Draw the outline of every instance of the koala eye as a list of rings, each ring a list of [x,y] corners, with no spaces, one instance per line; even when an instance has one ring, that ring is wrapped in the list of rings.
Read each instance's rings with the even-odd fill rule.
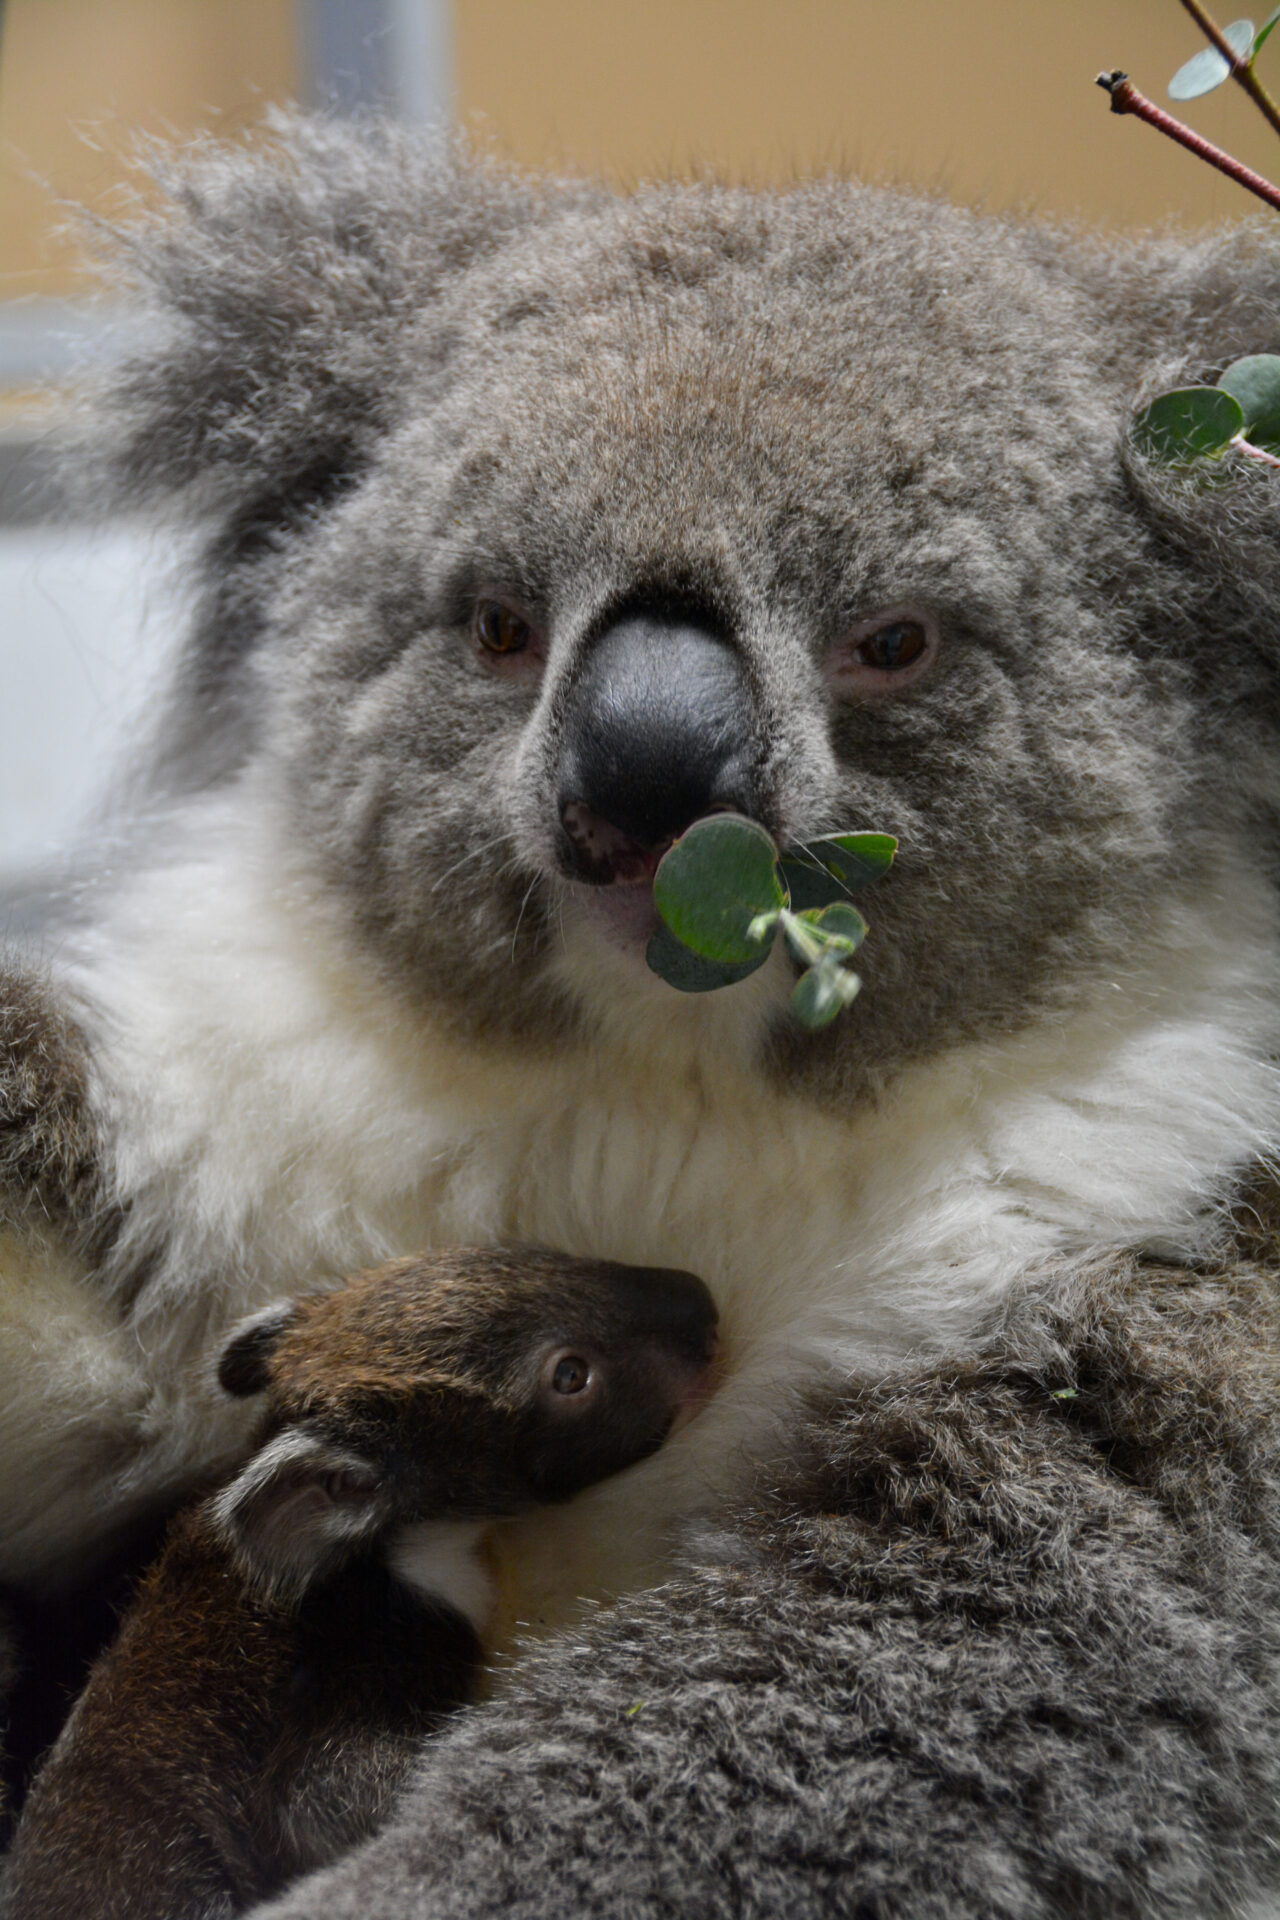
[[[585,1389],[590,1378],[589,1364],[578,1355],[561,1357],[553,1369],[551,1385],[556,1392],[565,1395],[580,1393]]]
[[[857,623],[842,639],[827,660],[827,674],[836,692],[893,692],[917,678],[932,661],[938,649],[938,626],[932,614],[913,608],[890,609]]]
[[[573,1349],[556,1349],[548,1355],[542,1364],[541,1379],[544,1392],[554,1401],[582,1401],[594,1398],[599,1381],[599,1373],[588,1357]]]
[[[888,624],[861,642],[855,649],[855,656],[862,664],[886,671],[897,672],[911,665],[921,657],[928,644],[927,634],[920,623],[913,621],[902,621]]]
[[[472,631],[477,644],[486,652],[494,655],[507,656],[524,652],[537,639],[532,625],[512,608],[498,600],[482,600],[477,603],[472,618]]]

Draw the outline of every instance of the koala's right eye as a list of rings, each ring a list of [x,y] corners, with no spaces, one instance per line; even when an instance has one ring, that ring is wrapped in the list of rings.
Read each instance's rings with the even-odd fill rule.
[[[487,653],[499,656],[508,656],[525,652],[537,639],[532,625],[512,608],[497,600],[481,600],[477,604],[472,617],[472,631],[477,644]]]

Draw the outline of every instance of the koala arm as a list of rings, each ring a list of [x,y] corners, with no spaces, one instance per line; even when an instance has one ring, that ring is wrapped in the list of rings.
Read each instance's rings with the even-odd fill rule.
[[[1277,1838],[1280,1509],[1276,1499],[1276,1340],[1266,1280],[1133,1271],[1084,1283],[1055,1308],[1022,1311],[988,1353],[910,1369],[851,1393],[814,1423],[806,1458],[743,1514],[694,1542],[673,1584],[618,1604],[530,1655],[509,1695],[468,1714],[424,1755],[414,1786],[388,1830],[356,1854],[257,1914],[258,1920],[474,1920],[479,1916],[829,1920],[835,1915],[909,1914],[913,1920],[1063,1920],[1063,1916],[1198,1920],[1237,1914],[1266,1890]]]

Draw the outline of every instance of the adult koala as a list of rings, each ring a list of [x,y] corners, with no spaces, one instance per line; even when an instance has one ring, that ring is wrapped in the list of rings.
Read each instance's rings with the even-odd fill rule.
[[[289,1289],[437,1241],[521,1241],[702,1273],[722,1307],[726,1377],[712,1405],[651,1462],[498,1540],[508,1619],[547,1628],[490,1701],[434,1746],[397,1825],[271,1912],[301,1915],[1235,1915],[1268,1895],[1280,1840],[1280,1543],[1271,1239],[1236,1199],[1277,1137],[1276,614],[1280,493],[1254,469],[1172,486],[1132,465],[1125,426],[1144,391],[1276,345],[1280,253],[1268,229],[1200,244],[1098,244],[837,181],[777,194],[665,185],[623,199],[584,185],[532,182],[384,128],[284,123],[255,151],[197,150],[125,246],[157,327],[104,391],[80,472],[102,501],[166,506],[199,528],[201,597],[127,850],[11,974],[4,1578],[46,1594],[85,1570],[121,1528],[237,1452],[242,1413],[218,1403],[203,1362],[231,1319]],[[859,1003],[818,1037],[787,1024],[785,958],[722,993],[681,998],[645,970],[655,851],[696,816],[725,804],[759,818],[784,844],[837,828],[891,830],[902,852],[873,897]]]

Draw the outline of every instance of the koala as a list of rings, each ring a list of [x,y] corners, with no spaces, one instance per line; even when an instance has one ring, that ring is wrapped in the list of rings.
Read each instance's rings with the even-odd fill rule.
[[[486,1520],[571,1495],[650,1454],[708,1393],[716,1314],[708,1292],[692,1275],[629,1269],[538,1253],[460,1250],[388,1265],[337,1290],[268,1308],[232,1335],[217,1372],[229,1393],[259,1400],[255,1453],[227,1484],[179,1515],[116,1640],[96,1666],[29,1799],[9,1862],[4,1911],[13,1920],[138,1920],[227,1916],[368,1835],[409,1768],[419,1740],[472,1693],[493,1596],[478,1545]]]
[[[1226,461],[1207,483],[1147,467],[1127,431],[1144,398],[1276,344],[1280,253],[1270,224],[1191,240],[1086,237],[836,178],[772,192],[669,182],[618,195],[590,182],[540,180],[392,126],[290,119],[244,149],[202,145],[160,163],[161,197],[118,246],[145,328],[91,394],[70,466],[91,503],[155,516],[180,536],[191,603],[183,648],[108,835],[9,966],[44,1023],[15,1025],[6,1087],[70,1039],[76,1100],[16,1108],[0,1364],[20,1406],[0,1495],[0,1579],[28,1605],[60,1599],[129,1529],[244,1458],[246,1407],[212,1390],[210,1362],[236,1321],[286,1292],[439,1245],[541,1244],[578,1257],[697,1272],[720,1307],[722,1384],[702,1414],[631,1472],[493,1528],[502,1694],[434,1742],[400,1826],[313,1896],[374,1914],[497,1912],[495,1846],[529,1910],[686,1914],[801,1912],[1237,1914],[1273,1876],[1269,1775],[1280,1727],[1259,1593],[1273,1558],[1254,1479],[1239,1482],[1203,1341],[1148,1385],[1132,1322],[1186,1277],[1255,1273],[1239,1224],[1278,1140],[1277,583],[1280,499],[1268,474]],[[790,1023],[787,954],[722,992],[679,995],[646,968],[655,862],[692,820],[725,807],[759,821],[783,847],[862,827],[897,835],[898,860],[869,897],[860,999],[820,1035]],[[1071,1376],[1027,1375],[1026,1353],[1083,1350],[1099,1324],[1172,1452],[1178,1417],[1204,1472],[1148,1481]],[[947,1386],[986,1366],[999,1403],[972,1454],[1032,1529],[1004,1533],[961,1474]],[[30,1206],[28,1167],[67,1163],[79,1212]],[[904,1458],[865,1410],[886,1397],[924,1422]],[[1173,1620],[1160,1682],[1133,1635],[1151,1607]],[[1239,1366],[1269,1365],[1270,1320],[1231,1321]],[[689,1684],[626,1720],[677,1642]],[[717,1828],[686,1788],[701,1767],[741,1822]],[[1075,1872],[1063,1867],[1089,1809],[1113,1816]],[[905,1583],[876,1611],[876,1542]],[[1218,1818],[1202,1736],[1239,1817]],[[882,1652],[885,1691],[846,1692]],[[917,1771],[899,1799],[895,1741]]]

